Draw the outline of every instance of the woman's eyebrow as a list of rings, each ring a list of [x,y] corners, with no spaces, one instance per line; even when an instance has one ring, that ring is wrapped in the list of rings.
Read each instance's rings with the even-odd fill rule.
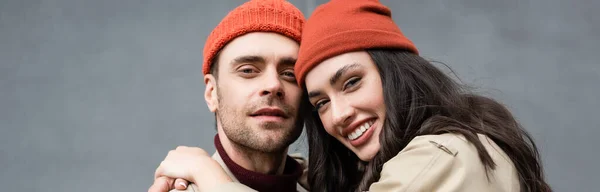
[[[339,69],[337,71],[330,79],[330,83],[332,86],[339,81],[340,77],[350,69],[355,68],[357,68],[361,66],[357,63],[353,63],[353,64],[346,65]]]

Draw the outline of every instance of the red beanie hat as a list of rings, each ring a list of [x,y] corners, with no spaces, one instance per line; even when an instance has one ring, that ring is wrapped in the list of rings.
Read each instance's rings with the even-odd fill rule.
[[[245,34],[253,32],[274,32],[288,37],[300,43],[302,28],[305,20],[304,16],[300,10],[290,3],[284,0],[251,0],[232,10],[215,28],[207,38],[204,49],[203,70],[203,74],[207,75],[210,71],[212,61],[216,55],[227,43],[236,38]]]
[[[349,52],[375,48],[390,48],[403,49],[418,54],[418,51],[414,44],[404,35],[391,18],[391,11],[377,0],[333,0],[318,7],[313,13],[304,26],[299,54],[295,69],[298,85],[303,86],[305,77],[308,72],[319,63],[334,56]]]

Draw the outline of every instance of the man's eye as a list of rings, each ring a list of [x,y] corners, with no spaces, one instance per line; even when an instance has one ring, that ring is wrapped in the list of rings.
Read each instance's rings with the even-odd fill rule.
[[[296,81],[295,73],[293,71],[289,70],[281,72],[281,75],[284,80],[292,82]]]
[[[290,77],[291,77],[295,78],[295,74],[294,73],[289,71],[285,71],[284,73],[283,71],[283,75]]]
[[[241,66],[238,68],[237,67],[237,72],[239,73],[243,73],[247,74],[251,73],[255,73],[259,72],[257,68],[255,66],[248,64]]]
[[[261,72],[256,68],[253,66],[249,65],[245,65],[237,69],[236,72],[240,77],[247,78],[251,78],[256,76],[256,75]]]
[[[240,72],[245,73],[251,73],[255,72],[255,70],[250,68],[246,68],[239,70]]]

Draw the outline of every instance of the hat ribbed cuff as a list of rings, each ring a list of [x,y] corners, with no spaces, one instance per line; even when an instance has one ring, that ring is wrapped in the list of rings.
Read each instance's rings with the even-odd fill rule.
[[[207,43],[211,47],[206,47],[210,50],[206,50],[203,52],[209,54],[204,56],[203,73],[208,75],[211,63],[217,52],[223,48],[228,43],[232,40],[247,33],[256,32],[272,32],[281,34],[294,40],[300,43],[301,39],[301,31],[304,20],[298,17],[283,11],[265,7],[260,7],[246,10],[227,16],[213,31],[209,36]]]
[[[308,71],[310,71],[313,67],[329,58],[345,53],[364,50],[367,49],[379,48],[404,49],[416,54],[419,52],[412,42],[400,33],[374,29],[357,29],[336,33],[322,38],[311,45],[304,45],[309,47],[303,50],[310,51],[307,53],[299,53],[299,55],[310,55],[304,60],[300,60],[296,63],[302,67],[296,71],[297,79],[297,83],[301,88],[304,84],[304,79]]]

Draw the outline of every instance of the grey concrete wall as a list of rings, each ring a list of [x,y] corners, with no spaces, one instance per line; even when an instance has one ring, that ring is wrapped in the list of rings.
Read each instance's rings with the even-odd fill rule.
[[[0,181],[1,191],[145,191],[151,184],[154,170],[169,150],[179,145],[199,146],[213,152],[212,139],[215,134],[213,116],[207,109],[202,97],[201,53],[206,36],[226,13],[244,1],[154,0],[0,0]],[[395,21],[417,45],[424,57],[446,63],[453,68],[466,84],[476,86],[481,93],[492,96],[506,104],[535,138],[541,150],[549,183],[558,191],[594,191],[600,169],[594,161],[599,158],[596,143],[600,127],[599,119],[600,73],[599,55],[600,45],[599,0],[504,0],[435,0],[401,1],[381,0],[392,8]],[[294,4],[307,14],[324,0],[294,0]],[[305,137],[293,146],[293,152],[306,152]]]

